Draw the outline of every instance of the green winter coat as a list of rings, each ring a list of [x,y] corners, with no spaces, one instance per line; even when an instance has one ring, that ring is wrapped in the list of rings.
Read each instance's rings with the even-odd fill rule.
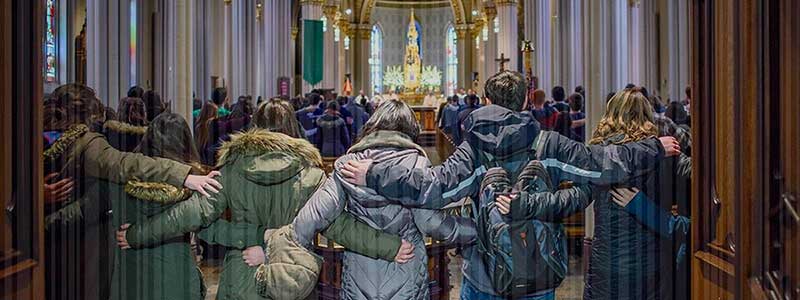
[[[218,290],[218,299],[265,299],[258,295],[254,277],[257,268],[247,266],[243,261],[240,249],[263,244],[263,230],[279,228],[292,222],[297,213],[325,179],[325,174],[320,168],[322,161],[318,152],[307,140],[293,138],[261,129],[255,129],[244,133],[233,135],[230,142],[223,143],[219,153],[219,165],[222,175],[218,178],[224,187],[219,194],[209,197],[193,197],[176,205],[164,213],[131,227],[127,234],[127,241],[135,248],[150,245],[208,225],[213,226],[200,231],[200,237],[208,242],[222,244],[237,249],[227,252]],[[343,214],[324,233],[327,237],[352,250],[371,257],[393,260],[400,245],[400,237],[383,233],[355,220],[351,215]],[[231,209],[233,224],[215,224],[226,207]],[[256,224],[260,229],[243,232],[240,223]]]
[[[134,178],[150,181],[163,182],[176,186],[182,186],[190,170],[189,166],[165,159],[151,158],[140,154],[120,152],[113,148],[101,134],[90,132],[86,125],[74,125],[64,132],[60,138],[42,154],[47,173],[57,172],[60,178],[72,178],[75,182],[75,188],[69,200],[63,203],[46,206],[45,224],[46,228],[45,246],[47,289],[48,299],[107,299],[109,295],[109,282],[111,275],[112,244],[111,239],[112,231],[109,214],[111,183],[123,184]]]

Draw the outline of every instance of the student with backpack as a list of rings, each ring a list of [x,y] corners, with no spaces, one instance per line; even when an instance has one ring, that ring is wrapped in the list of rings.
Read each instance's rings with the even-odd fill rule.
[[[533,159],[540,161],[542,168],[546,170],[553,186],[565,180],[573,181],[578,186],[587,184],[608,185],[627,182],[631,178],[654,171],[665,154],[674,155],[679,154],[679,147],[674,138],[652,138],[633,143],[605,146],[581,144],[554,133],[540,130],[538,122],[527,112],[523,112],[527,85],[523,76],[515,72],[506,71],[495,75],[487,81],[485,89],[486,98],[490,105],[474,111],[465,121],[466,136],[454,153],[442,165],[430,168],[411,169],[401,166],[377,163],[373,165],[371,161],[351,161],[344,165],[342,173],[347,182],[371,188],[383,196],[407,205],[436,208],[469,196],[475,199],[483,179],[488,175],[486,161],[503,160],[503,167],[512,173],[518,173]],[[503,287],[495,285],[497,272],[491,269],[476,251],[471,255],[465,254],[463,270],[465,278],[462,299],[505,299]],[[580,199],[570,196],[557,201],[526,201],[534,206],[509,210],[527,210],[537,217],[554,218],[582,209],[585,205]],[[515,298],[520,299],[553,299],[552,288],[547,287]],[[512,282],[530,272],[538,272],[549,266],[536,265],[533,269],[515,268],[509,272],[512,276]],[[539,240],[515,234],[513,238],[537,244]],[[552,262],[560,260],[541,250],[544,261]],[[546,233],[541,236],[544,240],[560,238]],[[511,201],[513,205],[523,206],[524,201]],[[478,237],[482,243],[487,242],[485,238]],[[515,156],[519,159],[505,160]],[[479,154],[489,159],[478,158]]]

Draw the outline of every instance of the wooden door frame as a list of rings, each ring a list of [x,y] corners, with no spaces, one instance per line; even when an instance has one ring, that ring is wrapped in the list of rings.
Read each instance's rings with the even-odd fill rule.
[[[0,136],[4,144],[14,140],[11,128],[24,131],[30,135],[18,136],[27,143],[22,147],[17,143],[4,145],[4,150],[0,152],[3,156],[3,164],[0,168],[3,189],[0,194],[4,215],[7,197],[12,197],[10,188],[11,181],[17,174],[17,170],[12,169],[9,160],[25,162],[24,178],[16,178],[24,184],[15,187],[18,193],[14,196],[16,201],[29,201],[31,213],[29,227],[32,239],[30,252],[21,260],[12,265],[0,270],[0,297],[16,299],[45,299],[44,266],[44,235],[43,172],[41,156],[42,146],[43,67],[44,1],[38,0],[30,1],[0,0],[0,54],[0,116],[3,126]],[[15,147],[21,147],[27,160],[7,151]],[[11,116],[19,116],[18,124],[10,125]],[[17,106],[15,112],[13,103],[22,104]]]

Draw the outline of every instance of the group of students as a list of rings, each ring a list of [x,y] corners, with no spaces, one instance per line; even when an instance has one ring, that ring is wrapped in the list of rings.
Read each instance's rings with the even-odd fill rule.
[[[306,138],[320,150],[322,157],[338,157],[344,154],[361,131],[363,127],[373,110],[373,106],[368,102],[362,91],[359,97],[352,98],[345,96],[339,96],[335,100],[325,101],[320,93],[312,92],[304,98],[298,97],[293,102],[299,104],[296,108],[296,117],[303,129]]]
[[[650,102],[634,87],[616,93],[588,146],[542,128],[527,108],[527,84],[522,74],[505,71],[488,79],[485,90],[487,105],[470,112],[463,121],[463,140],[442,165],[432,167],[424,150],[413,142],[421,130],[411,107],[396,99],[382,102],[361,127],[353,143],[337,161],[330,177],[321,170],[323,154],[307,139],[309,129],[289,102],[278,98],[263,102],[252,116],[251,128],[232,135],[218,147],[214,166],[203,166],[187,122],[178,115],[163,111],[148,124],[146,133],[132,154],[109,147],[104,136],[91,131],[95,124],[107,122],[104,110],[89,87],[74,84],[58,88],[48,100],[49,130],[62,133],[44,154],[47,167],[80,183],[65,201],[50,205],[49,214],[68,216],[48,225],[48,285],[49,299],[202,299],[205,289],[189,248],[187,233],[196,232],[205,242],[228,246],[218,292],[218,299],[303,299],[312,295],[322,266],[321,258],[312,251],[317,232],[343,246],[342,299],[428,299],[429,293],[425,237],[459,245],[465,250],[461,299],[553,299],[559,279],[508,290],[499,286],[497,261],[487,260],[505,246],[489,243],[488,230],[508,221],[537,224],[530,236],[498,234],[526,247],[523,255],[534,253],[547,264],[516,266],[510,278],[524,280],[564,264],[566,252],[557,222],[595,202],[597,227],[586,282],[585,299],[681,299],[674,280],[683,270],[676,270],[675,235],[686,221],[664,213],[667,201],[658,192],[658,180],[669,159],[684,158],[676,138],[660,136]],[[498,182],[531,173],[551,187],[570,180],[572,187],[567,190],[515,188],[500,191]],[[486,211],[490,218],[449,215],[440,208],[468,197],[473,200],[473,215]],[[115,232],[117,247],[105,248],[108,229]],[[230,209],[229,221],[221,217],[224,210]],[[312,96],[307,111],[318,105]],[[113,251],[102,255],[86,251]]]
[[[529,96],[529,108],[532,114],[540,124],[542,129],[555,131],[562,135],[579,142],[585,142],[585,109],[584,105],[585,91],[582,86],[576,87],[575,92],[567,98],[564,87],[557,86],[552,89],[552,101],[546,101],[546,94],[542,89],[533,90]]]

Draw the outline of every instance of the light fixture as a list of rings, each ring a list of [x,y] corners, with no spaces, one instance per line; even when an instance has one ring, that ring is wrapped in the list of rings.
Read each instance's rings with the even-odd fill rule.
[[[350,15],[352,14],[352,10],[349,8],[345,10],[345,14]]]
[[[328,20],[326,16],[322,16],[320,20],[321,22],[322,20],[322,29],[323,33],[327,32],[327,26]]]
[[[340,40],[340,30],[338,26],[336,25],[334,25],[334,40],[335,42],[339,42]]]
[[[475,38],[476,49],[480,50],[480,46],[481,42],[480,43],[480,38],[481,37],[477,36]]]
[[[479,12],[476,10],[472,10],[472,16],[478,16]]]
[[[346,36],[344,39],[344,49],[346,50],[350,50],[350,40],[349,36]]]
[[[489,35],[489,24],[486,24],[482,29],[482,38],[484,42],[488,41]]]

